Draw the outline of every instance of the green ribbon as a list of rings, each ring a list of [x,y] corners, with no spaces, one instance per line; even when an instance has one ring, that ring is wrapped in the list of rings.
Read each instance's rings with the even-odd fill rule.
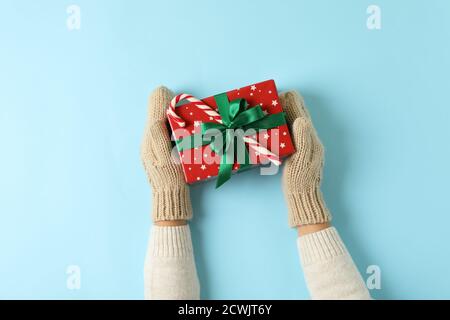
[[[244,159],[238,159],[243,161],[240,165],[239,172],[249,168],[251,164],[249,155],[243,140],[243,132],[249,129],[253,129],[256,131],[277,127],[286,123],[284,113],[265,115],[260,105],[248,109],[248,102],[244,99],[238,99],[229,101],[226,92],[213,97],[218,107],[218,111],[222,119],[222,123],[212,122],[202,123],[201,128],[201,133],[182,138],[176,141],[177,146],[180,151],[186,150],[206,145],[210,145],[210,147],[213,151],[221,156],[221,160],[216,185],[216,189],[230,179],[235,161],[235,157],[238,146],[244,146]],[[219,135],[223,139],[216,139]]]

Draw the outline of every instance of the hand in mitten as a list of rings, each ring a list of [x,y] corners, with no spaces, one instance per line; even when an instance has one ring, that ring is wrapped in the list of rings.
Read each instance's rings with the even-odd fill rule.
[[[303,98],[296,91],[290,91],[280,95],[280,100],[286,114],[286,119],[290,127],[294,143],[297,151],[287,159],[283,173],[283,186],[288,208],[288,220],[291,227],[315,224],[323,224],[331,221],[331,216],[324,202],[320,188],[324,158],[324,150],[315,130],[308,112],[304,104]]]
[[[175,162],[171,154],[172,148],[170,139],[166,124],[166,110],[173,96],[172,92],[168,89],[164,87],[158,87],[150,96],[148,104],[148,116],[143,141],[141,147],[141,156],[145,170],[152,188],[153,202],[152,215],[153,221],[178,221],[188,220],[192,218],[192,208],[187,184],[185,183],[181,165]]]

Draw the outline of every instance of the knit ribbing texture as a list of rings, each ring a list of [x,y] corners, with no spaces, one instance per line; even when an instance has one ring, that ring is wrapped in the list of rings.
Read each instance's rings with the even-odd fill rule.
[[[329,260],[333,258],[347,253],[346,249],[339,235],[334,227],[330,227],[323,230],[305,235],[298,238],[298,244],[302,261],[305,266],[316,263]]]
[[[186,224],[182,226],[153,226],[151,239],[149,249],[150,255],[154,257],[188,257],[192,255],[192,244],[190,230]]]

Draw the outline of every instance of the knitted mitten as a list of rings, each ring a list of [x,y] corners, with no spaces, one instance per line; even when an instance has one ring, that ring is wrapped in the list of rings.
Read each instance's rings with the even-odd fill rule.
[[[171,220],[186,220],[192,218],[192,210],[188,187],[185,183],[181,166],[175,162],[171,155],[172,148],[166,124],[166,109],[174,95],[166,87],[158,87],[150,96],[148,104],[148,116],[143,141],[141,147],[141,157],[150,183],[152,187],[153,201],[153,205],[152,216],[154,221]]]
[[[288,210],[288,220],[291,227],[310,224],[324,223],[331,220],[331,216],[324,202],[320,187],[324,157],[324,150],[304,104],[303,98],[296,92],[290,91],[280,95],[280,101],[286,113],[286,119],[291,128],[293,139],[296,149],[295,153],[287,159],[283,173],[283,187],[287,202]]]

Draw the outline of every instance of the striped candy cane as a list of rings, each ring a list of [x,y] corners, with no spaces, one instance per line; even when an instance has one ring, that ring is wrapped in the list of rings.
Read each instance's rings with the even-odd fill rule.
[[[252,138],[248,136],[244,136],[243,139],[249,146],[251,148],[260,154],[264,156],[270,161],[276,165],[279,166],[281,165],[281,162],[278,156],[270,151],[266,148],[264,147],[258,142]]]
[[[221,117],[219,113],[218,113],[209,106],[200,100],[189,94],[181,94],[176,96],[172,99],[167,112],[167,116],[177,123],[181,127],[185,127],[185,122],[175,111],[176,106],[180,101],[185,100],[194,103],[196,107],[202,110],[215,122],[222,123]]]

